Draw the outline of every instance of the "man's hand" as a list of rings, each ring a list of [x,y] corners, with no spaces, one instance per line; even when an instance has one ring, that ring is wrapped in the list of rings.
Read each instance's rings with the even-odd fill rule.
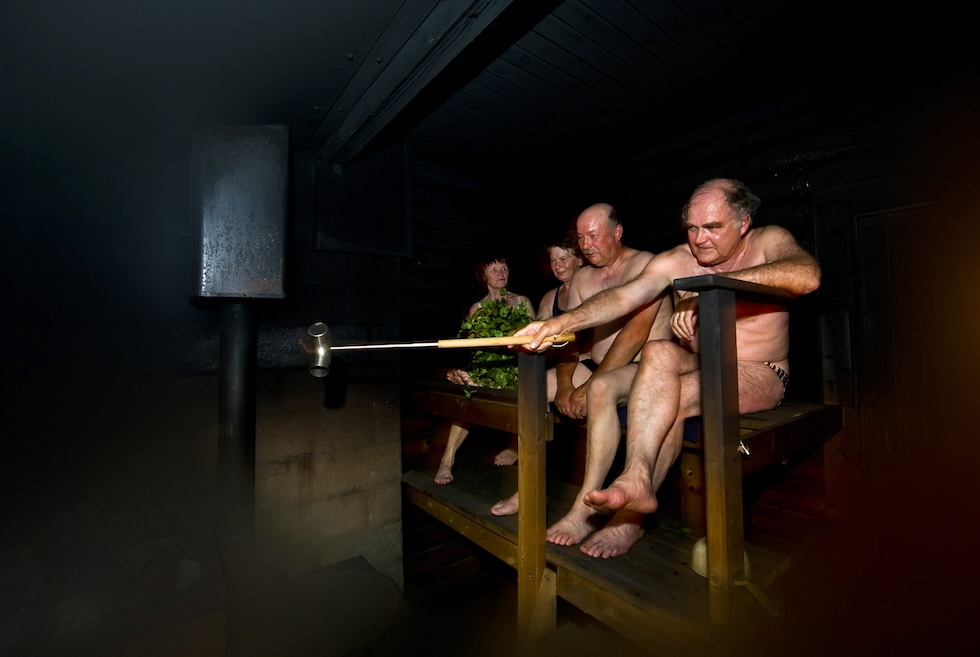
[[[514,335],[519,336],[531,335],[534,339],[529,343],[522,347],[529,351],[543,352],[552,346],[550,338],[563,332],[557,317],[542,321],[534,321],[517,331]]]
[[[587,384],[576,388],[564,386],[556,393],[555,404],[560,413],[572,419],[585,419],[587,410],[586,401]]]
[[[690,341],[694,339],[696,330],[698,310],[698,296],[693,296],[680,300],[675,306],[670,322],[673,332],[679,339]]]
[[[568,399],[568,410],[565,414],[570,417],[576,419],[584,419],[587,414],[587,397],[588,382],[575,389]]]

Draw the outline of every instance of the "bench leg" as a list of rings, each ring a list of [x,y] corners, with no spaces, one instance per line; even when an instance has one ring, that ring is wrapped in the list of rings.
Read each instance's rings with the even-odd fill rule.
[[[682,521],[689,527],[699,529],[703,531],[706,527],[706,516],[704,470],[703,457],[699,454],[682,450],[679,461],[681,475],[681,509]]]
[[[546,493],[545,450],[550,426],[545,381],[545,360],[542,354],[522,353],[518,354],[518,489],[520,496],[518,515],[518,621],[519,645],[529,649],[535,646],[543,628],[554,625],[556,587],[553,581],[548,584],[545,553],[546,511]]]
[[[534,609],[531,617],[525,642],[522,646],[522,654],[529,655],[535,655],[539,652],[537,644],[539,639],[555,629],[557,625],[557,573],[553,570],[546,567],[542,577]]]

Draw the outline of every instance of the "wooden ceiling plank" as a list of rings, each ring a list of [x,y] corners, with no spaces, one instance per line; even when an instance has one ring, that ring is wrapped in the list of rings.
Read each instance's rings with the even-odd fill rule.
[[[514,0],[474,0],[470,4],[439,2],[390,62],[360,97],[338,126],[327,134],[317,132],[318,139],[325,139],[318,150],[320,155],[330,161],[345,163],[351,160],[479,34]]]
[[[382,35],[369,51],[332,106],[328,108],[324,117],[314,132],[308,146],[322,145],[335,131],[360,98],[376,81],[385,68],[378,62],[386,62],[390,65],[408,40],[410,36],[416,32],[437,4],[437,0],[407,0],[385,29]],[[360,56],[359,52],[350,55]]]
[[[664,102],[666,95],[657,83],[640,75],[615,54],[615,50],[607,44],[598,42],[565,22],[556,19],[543,21],[533,31],[581,63],[574,66],[586,72],[591,79],[608,79],[602,85],[608,92],[618,95],[617,89],[624,90],[624,102],[633,102],[627,99],[632,96],[639,102]]]
[[[617,26],[630,38],[672,69],[680,78],[685,89],[693,79],[702,79],[706,71],[703,65],[687,47],[694,44],[684,44],[683,35],[678,35],[670,26],[659,23],[623,0],[586,0],[586,4],[598,14]],[[642,3],[646,8],[648,3]]]
[[[519,59],[519,55],[505,53],[489,65],[486,70],[502,78],[511,80],[517,85],[526,89],[528,94],[540,94],[544,97],[553,99],[564,112],[571,113],[577,113],[590,122],[601,119],[602,113],[583,103],[576,97],[549,81],[533,74],[512,60]]]
[[[759,48],[757,39],[759,26],[757,22],[744,23],[734,17],[729,8],[715,0],[686,0],[683,10],[700,29],[717,47],[713,52],[706,55],[709,67],[716,72],[735,56],[755,51]],[[743,14],[753,13],[750,8],[755,2],[747,2]]]
[[[530,89],[539,88],[540,85],[547,85],[551,94],[556,91],[567,99],[569,107],[576,107],[598,119],[606,115],[607,104],[599,92],[582,84],[580,80],[570,75],[556,66],[553,62],[541,58],[534,51],[523,47],[519,43],[502,54],[500,59],[526,74],[526,86]]]
[[[655,86],[664,95],[671,99],[677,100],[681,86],[681,79],[672,68],[644,46],[630,37],[604,15],[580,1],[568,0],[555,9],[554,16],[572,27],[587,38],[598,43],[611,52],[627,66],[638,73],[643,80],[637,84],[647,84]]]
[[[614,111],[624,107],[645,103],[646,99],[631,88],[566,48],[562,45],[543,36],[536,28],[521,40],[521,45],[532,52],[540,59],[547,62],[573,82],[576,88],[589,90],[601,109]],[[566,36],[563,44],[569,47],[575,47]]]
[[[673,2],[636,3],[638,10],[668,35],[676,43],[690,53],[692,60],[708,71],[714,69],[707,62],[725,61],[726,54],[719,44],[704,31],[698,22],[692,19],[683,7]]]

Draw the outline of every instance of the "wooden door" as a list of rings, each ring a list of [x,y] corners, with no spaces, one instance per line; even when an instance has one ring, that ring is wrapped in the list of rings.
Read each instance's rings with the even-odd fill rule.
[[[910,655],[916,652],[913,645],[935,655],[941,646],[961,647],[971,626],[970,611],[977,609],[980,481],[980,204],[962,201],[882,212],[858,218],[860,375],[861,459],[868,553],[864,556],[867,610],[880,633],[879,639]]]

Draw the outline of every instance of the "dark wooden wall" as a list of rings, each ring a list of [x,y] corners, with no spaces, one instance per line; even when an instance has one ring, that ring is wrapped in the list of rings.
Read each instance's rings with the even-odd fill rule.
[[[543,293],[555,285],[555,279],[542,262],[543,245],[552,223],[537,216],[528,201],[529,196],[521,188],[486,179],[477,178],[414,160],[411,167],[413,255],[404,261],[400,302],[403,338],[414,342],[455,336],[470,306],[486,294],[486,288],[475,279],[475,265],[480,259],[501,255],[507,258],[511,269],[509,288],[530,298],[536,307]],[[403,367],[410,373],[462,363],[466,358],[458,353],[421,352],[408,350],[402,353]],[[552,225],[561,226],[563,222],[555,221]]]

